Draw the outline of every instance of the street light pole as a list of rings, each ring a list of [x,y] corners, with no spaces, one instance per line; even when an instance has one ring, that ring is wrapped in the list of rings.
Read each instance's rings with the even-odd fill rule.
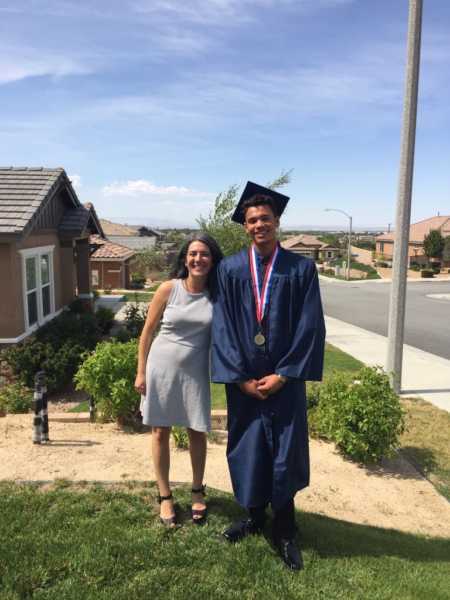
[[[350,280],[351,248],[352,226],[352,216],[340,209],[326,208],[325,211],[329,211],[338,212],[344,214],[349,220],[348,246],[347,247],[347,272],[346,276],[347,280]]]
[[[351,276],[351,247],[352,227],[352,216],[348,215],[347,215],[349,219],[349,224],[348,245],[348,267],[347,274],[348,272],[347,278],[350,282]]]
[[[390,302],[388,337],[388,350],[386,368],[390,376],[393,389],[398,394],[401,389],[406,294],[408,249],[413,175],[419,74],[422,14],[422,0],[409,0],[408,48],[402,134],[399,180],[396,221],[394,239],[393,274]]]

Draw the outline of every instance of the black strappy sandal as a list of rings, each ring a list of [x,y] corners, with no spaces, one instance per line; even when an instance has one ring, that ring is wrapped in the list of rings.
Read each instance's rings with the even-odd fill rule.
[[[191,512],[192,518],[193,523],[197,525],[202,525],[206,522],[207,512],[207,506],[203,509],[195,509],[191,508]],[[197,494],[201,494],[206,497],[206,486],[204,483],[201,487],[196,489],[192,488],[190,492]]]
[[[169,528],[173,528],[177,526],[176,513],[172,516],[167,518],[159,517],[161,522],[165,527]],[[172,493],[168,494],[170,495],[164,496],[158,495],[158,502],[160,505],[163,501],[167,500],[171,500],[173,497]],[[175,506],[174,509],[175,511]]]

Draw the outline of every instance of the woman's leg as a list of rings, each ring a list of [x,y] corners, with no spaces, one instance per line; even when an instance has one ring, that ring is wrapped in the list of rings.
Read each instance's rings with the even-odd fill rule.
[[[170,458],[170,453],[169,444],[171,427],[152,427],[152,453],[156,479],[160,496],[167,496],[171,493],[169,480]],[[173,504],[173,500],[166,500],[161,503],[160,514],[161,518],[170,518],[175,514]]]
[[[205,468],[207,443],[206,433],[193,430],[189,428],[187,430],[189,438],[189,446],[193,475],[192,489],[199,489],[203,484],[203,480]],[[192,496],[192,508],[195,510],[201,510],[206,507],[203,494],[199,493],[194,493]]]

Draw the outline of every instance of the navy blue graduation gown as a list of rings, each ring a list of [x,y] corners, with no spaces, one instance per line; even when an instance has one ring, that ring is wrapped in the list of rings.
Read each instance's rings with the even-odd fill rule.
[[[228,438],[227,455],[233,488],[237,501],[245,508],[264,506],[270,502],[275,510],[280,508],[300,490],[309,485],[309,456],[305,385],[305,380],[320,380],[322,376],[325,336],[325,328],[316,267],[312,260],[280,248],[272,275],[269,299],[265,314],[266,345],[260,348],[253,342],[258,330],[248,255],[247,250],[228,257],[220,263],[217,274],[218,292],[214,307],[212,342],[212,381],[226,384],[228,416]],[[280,391],[263,401],[242,393],[236,383],[271,374],[278,373],[290,378]]]

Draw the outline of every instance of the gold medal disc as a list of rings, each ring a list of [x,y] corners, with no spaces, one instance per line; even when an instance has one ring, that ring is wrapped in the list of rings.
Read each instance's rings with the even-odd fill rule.
[[[261,346],[265,344],[265,336],[261,333],[259,333],[255,335],[254,340],[255,344],[259,346]]]

